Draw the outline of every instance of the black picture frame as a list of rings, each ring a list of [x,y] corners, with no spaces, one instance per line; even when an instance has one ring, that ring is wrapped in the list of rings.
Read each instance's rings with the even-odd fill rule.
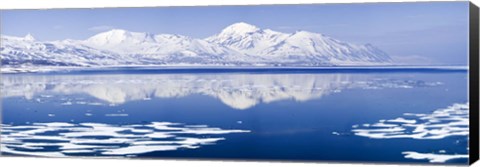
[[[470,105],[470,114],[469,112],[470,120],[470,125],[469,148],[469,163],[472,164],[479,160],[479,143],[480,145],[479,136],[479,128],[480,124],[479,119],[480,115],[479,114],[479,60],[479,8],[474,4],[470,1],[469,14],[470,29],[469,32],[469,83],[470,93],[469,97]]]

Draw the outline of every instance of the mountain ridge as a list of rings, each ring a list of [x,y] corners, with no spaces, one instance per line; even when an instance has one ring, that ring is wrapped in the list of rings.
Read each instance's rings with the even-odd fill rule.
[[[121,29],[114,29],[96,34],[84,40],[78,40],[38,41],[30,34],[24,37],[1,36],[2,44],[0,50],[3,65],[15,67],[16,66],[77,66],[81,67],[102,66],[152,65],[167,66],[171,65],[212,66],[333,66],[356,65],[388,65],[392,63],[391,57],[386,53],[370,44],[360,45],[345,42],[334,39],[323,34],[305,31],[299,31],[292,33],[286,33],[265,29],[243,22],[239,22],[228,26],[218,33],[204,39],[200,39],[174,34],[155,34],[143,32],[133,32]]]

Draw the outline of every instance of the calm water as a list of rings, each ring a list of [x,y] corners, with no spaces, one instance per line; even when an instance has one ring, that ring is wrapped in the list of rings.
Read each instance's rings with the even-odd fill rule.
[[[316,71],[286,73],[272,72],[197,73],[193,72],[169,73],[162,72],[108,73],[14,74],[2,75],[2,151],[4,155],[61,157],[66,156],[120,156],[146,158],[219,158],[261,160],[350,161],[424,163],[442,161],[441,157],[448,157],[445,163],[466,163],[468,125],[463,124],[468,120],[467,71],[409,71],[381,72],[370,71],[353,73],[321,70]]]

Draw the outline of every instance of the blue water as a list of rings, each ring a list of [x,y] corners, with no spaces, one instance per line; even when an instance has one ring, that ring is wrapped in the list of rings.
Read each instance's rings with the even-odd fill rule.
[[[362,162],[428,163],[429,159],[417,159],[407,158],[401,152],[412,151],[423,153],[457,154],[467,154],[467,136],[461,135],[429,140],[408,138],[378,139],[355,135],[352,126],[378,122],[383,119],[394,119],[400,117],[405,113],[431,114],[435,110],[446,108],[456,103],[468,103],[467,70],[411,70],[380,71],[371,70],[358,72],[319,69],[303,71],[252,71],[196,72],[195,70],[178,72],[153,70],[129,72],[104,72],[99,71],[39,74],[10,74],[2,76],[2,123],[10,127],[32,125],[42,128],[38,123],[50,123],[57,122],[68,123],[80,128],[90,127],[81,123],[101,123],[113,127],[128,127],[132,125],[149,125],[153,122],[164,122],[179,123],[171,126],[187,129],[192,125],[200,125],[225,130],[238,130],[238,132],[212,133],[177,133],[173,136],[162,138],[136,138],[135,141],[181,141],[183,137],[194,137],[198,139],[219,138],[224,140],[187,145],[175,143],[176,149],[122,154],[117,151],[115,156],[123,156],[135,158],[180,158],[213,159],[280,160]],[[3,143],[7,148],[21,152],[11,152],[2,150],[4,155],[32,156],[26,153],[58,152],[65,150],[54,146],[49,147],[31,148],[19,143]],[[114,148],[91,150],[81,153],[61,153],[66,156],[110,156],[104,153],[119,148],[126,148],[134,144],[125,142],[120,144],[110,143]],[[19,142],[39,143],[73,142],[73,138],[64,141],[16,138]],[[79,136],[75,139],[90,138],[96,140],[118,138],[129,138],[104,135]],[[60,136],[69,128],[52,132],[38,133],[28,136]],[[444,163],[467,163],[467,158],[456,158]],[[148,126],[142,126],[140,129],[158,131]],[[129,131],[118,131],[119,134],[137,134]],[[25,127],[16,132],[36,129]],[[3,136],[10,136],[13,132],[2,132]],[[169,132],[166,128],[160,132]]]

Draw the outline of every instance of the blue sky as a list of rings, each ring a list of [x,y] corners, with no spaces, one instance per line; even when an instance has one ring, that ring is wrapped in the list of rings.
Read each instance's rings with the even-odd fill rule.
[[[38,40],[85,39],[97,33],[114,28],[125,29],[131,31],[158,33],[169,33],[185,35],[198,38],[204,38],[219,32],[225,27],[236,22],[246,22],[257,26],[283,32],[293,32],[297,30],[304,30],[321,33],[343,41],[361,44],[370,43],[378,47],[397,59],[408,62],[421,62],[421,64],[463,65],[467,64],[468,34],[468,2],[432,2],[428,3],[381,3],[347,4],[288,5],[248,6],[175,7],[143,8],[68,9],[36,10],[13,10],[1,11],[0,17],[1,21],[0,30],[3,35],[22,36],[31,33]]]

